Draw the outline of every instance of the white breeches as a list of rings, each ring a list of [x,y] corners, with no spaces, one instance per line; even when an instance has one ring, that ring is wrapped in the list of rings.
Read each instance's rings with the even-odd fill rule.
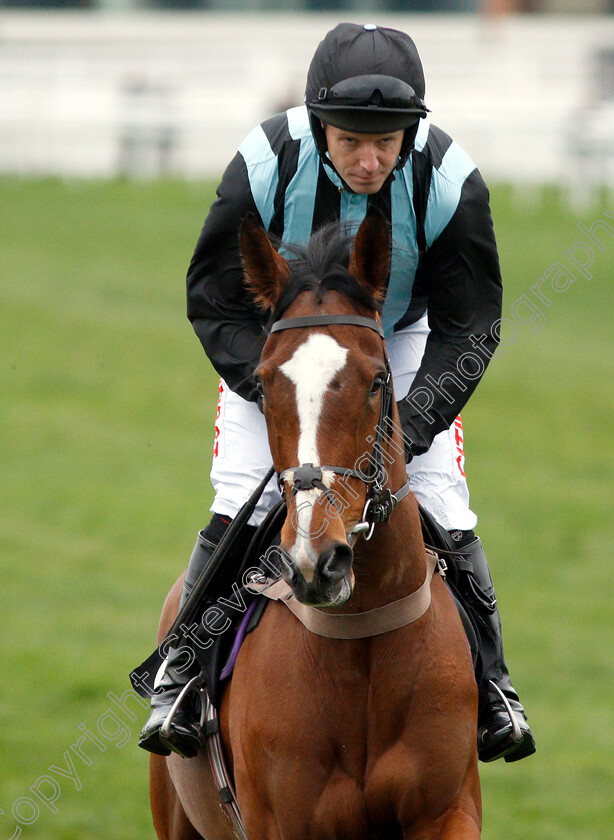
[[[256,405],[245,400],[230,390],[222,379],[215,428],[215,436],[211,478],[216,493],[210,511],[233,518],[247,500],[272,464],[264,418]],[[469,493],[464,470],[463,431],[459,415],[450,429],[437,435],[427,453],[413,458],[407,468],[412,491],[422,505],[447,529],[471,530],[475,527],[478,517],[469,509]],[[392,369],[395,397],[397,401],[406,396],[420,364],[429,330],[426,317],[388,338],[386,343]],[[268,511],[280,498],[277,482],[274,476],[269,483],[249,523],[259,525]]]

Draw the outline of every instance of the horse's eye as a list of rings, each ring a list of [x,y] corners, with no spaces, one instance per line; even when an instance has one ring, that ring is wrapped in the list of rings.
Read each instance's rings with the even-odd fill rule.
[[[261,413],[264,413],[265,407],[265,399],[264,386],[261,379],[256,376],[255,382],[258,395],[256,402],[258,408]]]
[[[374,398],[377,394],[384,384],[385,380],[383,374],[379,374],[374,378],[369,395],[370,398]]]

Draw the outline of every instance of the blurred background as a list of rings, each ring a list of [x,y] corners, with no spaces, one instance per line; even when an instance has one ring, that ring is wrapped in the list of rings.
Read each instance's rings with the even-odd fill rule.
[[[467,147],[488,178],[529,184],[556,180],[581,200],[589,187],[614,180],[614,35],[613,0],[536,0],[530,3],[511,0],[443,0],[437,2],[389,0],[354,6],[325,4],[315,0],[288,2],[192,0],[92,0],[85,12],[72,10],[57,0],[1,0],[0,15],[0,171],[71,176],[145,176],[216,177],[247,131],[263,118],[302,101],[305,69],[323,32],[345,15],[372,16],[383,24],[409,28],[420,48],[427,76],[427,98],[435,123],[453,126],[456,139]]]
[[[146,711],[129,688],[127,672],[153,650],[161,601],[187,562],[197,530],[208,521],[210,456],[218,383],[185,316],[185,272],[220,175],[246,133],[260,120],[301,100],[307,65],[318,42],[339,20],[372,21],[410,32],[424,61],[431,118],[465,147],[488,181],[505,285],[505,342],[463,414],[469,485],[501,606],[508,663],[538,739],[538,753],[524,762],[483,766],[484,840],[610,840],[614,834],[614,648],[612,554],[614,228],[614,8],[613,0],[376,0],[365,2],[234,0],[74,0],[0,0],[0,674],[0,837],[58,840],[130,840],[154,837],[148,804],[147,757],[135,744]]]

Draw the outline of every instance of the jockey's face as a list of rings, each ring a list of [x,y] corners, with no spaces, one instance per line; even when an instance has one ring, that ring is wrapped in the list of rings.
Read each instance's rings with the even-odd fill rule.
[[[372,194],[379,191],[397,163],[401,149],[404,133],[403,129],[382,134],[366,134],[349,132],[330,125],[324,125],[329,155],[332,162],[339,175],[354,192],[364,194]]]

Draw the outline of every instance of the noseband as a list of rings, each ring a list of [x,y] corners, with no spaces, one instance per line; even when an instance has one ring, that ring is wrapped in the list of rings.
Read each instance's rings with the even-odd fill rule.
[[[383,445],[390,441],[393,427],[392,412],[392,377],[388,359],[385,353],[386,378],[381,385],[380,417],[376,429],[375,438],[368,438],[369,442],[373,441],[373,450],[369,460],[372,468],[368,475],[351,468],[305,464],[282,471],[278,476],[280,487],[285,482],[291,486],[293,498],[299,491],[319,489],[334,506],[339,509],[338,499],[324,483],[323,473],[329,471],[345,477],[357,478],[367,485],[367,495],[361,521],[351,530],[353,534],[363,533],[366,540],[371,538],[376,523],[388,521],[397,504],[410,493],[409,480],[394,494],[384,486],[386,473],[383,461]],[[334,325],[357,326],[374,330],[384,341],[384,334],[380,324],[373,318],[348,314],[324,314],[281,319],[273,323],[270,333],[296,328]]]

